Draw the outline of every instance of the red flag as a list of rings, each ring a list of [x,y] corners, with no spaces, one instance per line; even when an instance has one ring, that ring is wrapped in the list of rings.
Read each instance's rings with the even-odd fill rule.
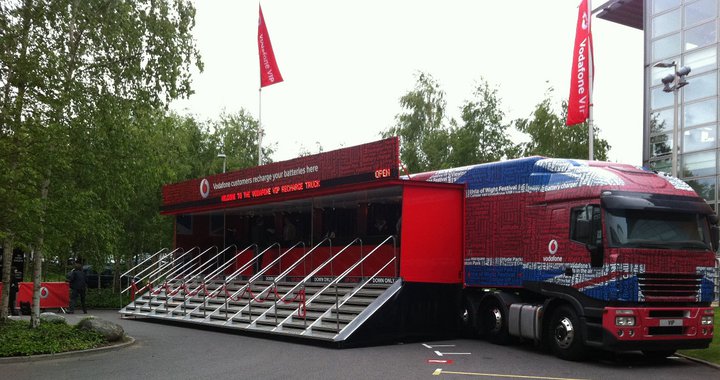
[[[258,34],[258,43],[260,66],[261,88],[267,86],[282,82],[283,80],[275,59],[270,39],[265,23],[261,7],[260,5],[259,15]]]
[[[582,0],[579,9],[574,48],[573,55],[573,61],[571,77],[571,82],[566,125],[569,126],[581,123],[587,120],[589,116],[591,97],[591,87],[593,66],[592,61],[592,51],[591,16],[589,11],[588,0]]]

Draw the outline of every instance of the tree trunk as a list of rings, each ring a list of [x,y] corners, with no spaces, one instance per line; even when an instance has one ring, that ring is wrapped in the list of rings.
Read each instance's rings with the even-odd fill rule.
[[[42,184],[41,193],[41,207],[39,221],[39,232],[37,240],[37,246],[35,247],[34,258],[33,283],[32,311],[31,316],[31,328],[38,328],[40,321],[39,317],[40,313],[40,297],[43,255],[45,214],[47,202],[48,190],[50,182],[49,172]]]
[[[1,306],[0,315],[0,323],[2,323],[8,318],[9,304],[9,294],[10,290],[12,257],[13,257],[12,250],[13,242],[11,238],[7,238],[3,240],[4,245],[3,249],[2,266],[2,281],[3,285],[0,306]]]

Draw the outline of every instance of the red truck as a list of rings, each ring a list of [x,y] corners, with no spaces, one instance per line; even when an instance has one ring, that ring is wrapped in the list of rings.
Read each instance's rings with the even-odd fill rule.
[[[624,164],[533,157],[412,175],[409,179],[465,184],[464,324],[467,329],[498,343],[507,342],[514,337],[547,342],[557,356],[570,360],[582,358],[589,347],[617,350],[641,350],[648,356],[667,357],[678,349],[708,347],[713,337],[713,310],[710,305],[714,298],[715,257],[718,241],[717,219],[712,209],[685,182],[672,177]]]

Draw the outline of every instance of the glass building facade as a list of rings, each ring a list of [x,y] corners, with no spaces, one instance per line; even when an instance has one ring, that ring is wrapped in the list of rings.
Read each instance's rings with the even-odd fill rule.
[[[720,102],[718,86],[718,38],[719,0],[642,0],[642,17],[645,40],[645,102],[643,144],[643,161],[646,166],[655,170],[671,173],[673,164],[677,166],[677,176],[689,183],[716,211],[718,200],[719,149],[718,140],[718,110]],[[661,79],[684,66],[691,67],[691,72],[686,77],[688,84],[667,93]],[[677,162],[673,163],[672,150],[677,148]],[[673,63],[675,67],[657,67]]]

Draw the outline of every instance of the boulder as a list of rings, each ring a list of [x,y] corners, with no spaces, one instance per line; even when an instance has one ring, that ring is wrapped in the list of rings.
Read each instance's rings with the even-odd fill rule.
[[[115,323],[101,319],[95,318],[86,318],[79,322],[77,326],[79,328],[98,332],[109,342],[114,342],[124,338],[124,329],[119,325]]]
[[[42,312],[39,317],[41,322],[52,323],[67,323],[66,319],[62,316],[52,312]]]

